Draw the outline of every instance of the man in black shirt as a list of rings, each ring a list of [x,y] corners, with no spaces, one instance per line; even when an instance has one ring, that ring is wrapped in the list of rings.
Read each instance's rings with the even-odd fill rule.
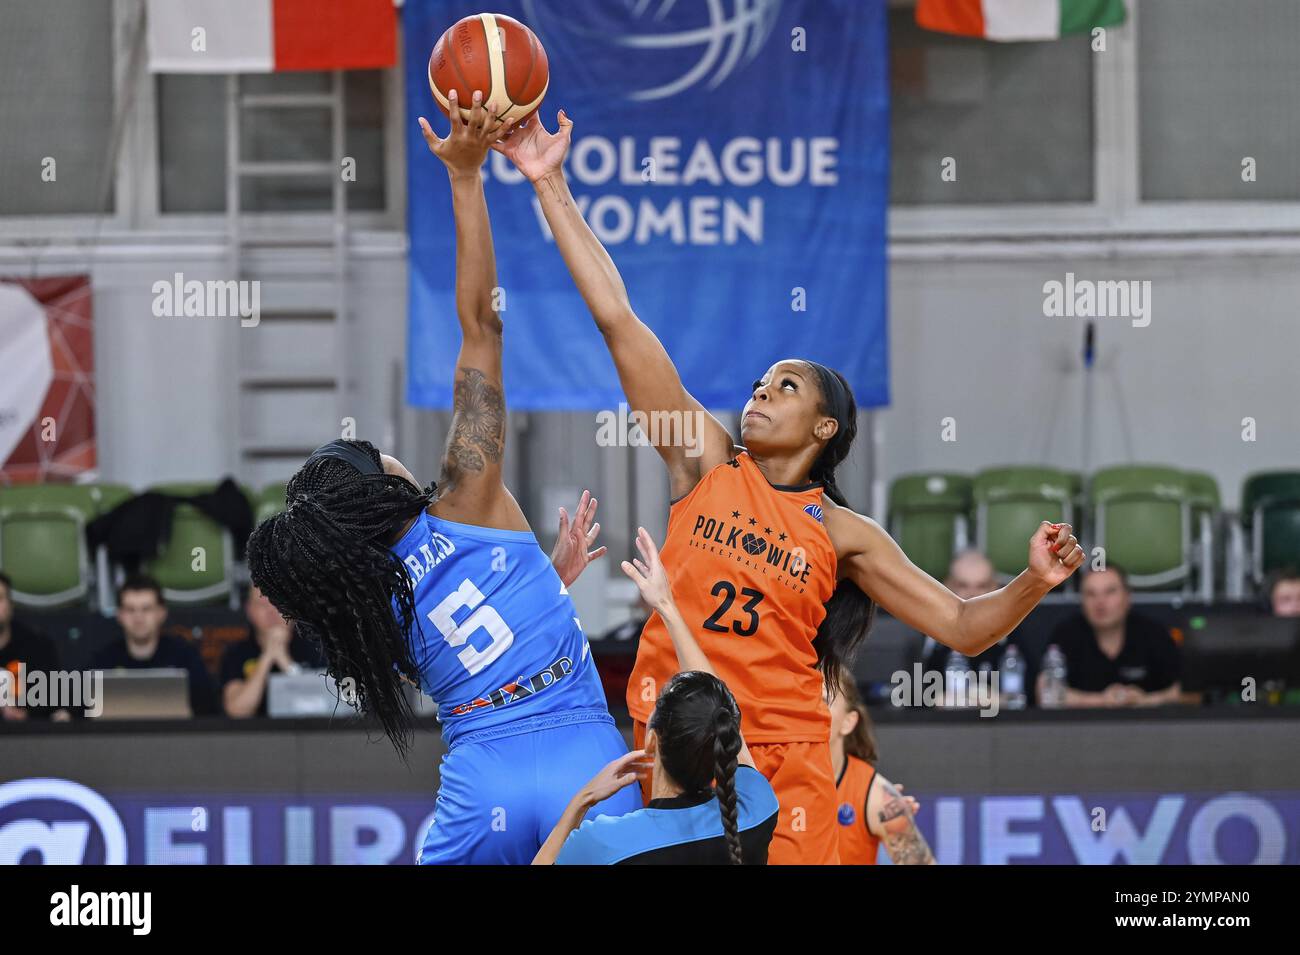
[[[1106,707],[1152,705],[1177,702],[1181,693],[1181,662],[1178,648],[1164,626],[1131,610],[1131,596],[1125,572],[1113,565],[1104,570],[1087,573],[1081,584],[1082,612],[1062,621],[1053,632],[1051,642],[1059,647],[1066,659],[1068,689],[1064,705],[1078,707]],[[1039,675],[1039,691],[1041,699],[1044,674]]]
[[[127,579],[119,590],[117,618],[124,635],[100,650],[92,660],[92,670],[179,668],[187,670],[191,710],[196,715],[210,715],[218,712],[211,678],[196,648],[182,637],[161,634],[167,615],[167,609],[160,585],[151,578],[138,574]]]
[[[974,548],[957,553],[952,559],[944,585],[962,599],[972,599],[997,590],[999,586],[994,566],[984,554]],[[972,669],[977,671],[986,663],[994,669],[1000,669],[1002,658],[1009,646],[1016,645],[1023,659],[1025,655],[1016,632],[1012,632],[968,661]],[[945,671],[952,652],[950,648],[927,635],[922,646],[923,663],[926,670]]]
[[[16,692],[19,679],[24,675],[39,671],[50,674],[60,669],[58,652],[54,644],[47,637],[15,620],[11,579],[0,572],[0,670],[7,670],[13,677],[12,686]],[[0,721],[22,722],[30,718],[63,720],[69,718],[68,711],[46,706],[16,706],[0,705]]]
[[[265,715],[267,708],[267,683],[271,672],[290,673],[301,667],[319,669],[325,665],[318,647],[295,632],[257,587],[251,587],[244,607],[250,628],[250,635],[244,640],[227,647],[222,657],[220,671],[222,702],[226,715],[232,718],[242,718]]]

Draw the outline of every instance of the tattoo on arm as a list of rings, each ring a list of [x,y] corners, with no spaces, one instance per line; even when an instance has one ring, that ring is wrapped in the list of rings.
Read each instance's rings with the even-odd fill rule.
[[[543,181],[549,190],[552,199],[556,201],[560,206],[564,207],[568,205],[567,200],[553,177],[547,176]]]
[[[505,405],[502,390],[476,368],[462,368],[455,385],[453,427],[444,459],[442,483],[453,484],[458,476],[466,473],[482,471],[489,464],[499,463],[502,457],[505,437]]]
[[[877,818],[879,827],[883,833],[882,840],[893,862],[902,865],[927,865],[936,863],[931,850],[916,825],[909,806],[895,787],[881,780],[884,799]]]

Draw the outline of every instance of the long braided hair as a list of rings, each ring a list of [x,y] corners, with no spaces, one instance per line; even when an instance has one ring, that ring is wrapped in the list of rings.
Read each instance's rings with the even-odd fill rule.
[[[740,710],[727,686],[714,675],[700,671],[682,671],[673,676],[660,694],[648,725],[656,734],[664,770],[686,793],[717,795],[730,864],[737,865],[743,862],[738,826],[738,813],[735,777],[742,740],[740,728]]]
[[[826,612],[813,643],[828,692],[834,696],[842,685],[857,649],[866,637],[874,618],[875,602],[850,579],[839,581],[826,607]],[[847,501],[836,484],[835,469],[847,457],[857,433],[856,404],[850,386],[842,374],[821,364],[809,361],[808,365],[816,372],[822,397],[820,413],[835,418],[838,424],[836,432],[813,463],[810,473],[811,480],[821,482],[825,495],[838,505],[848,507]]]
[[[408,639],[415,617],[414,595],[405,567],[388,547],[410,520],[428,507],[435,496],[433,484],[421,492],[400,476],[383,474],[379,452],[367,441],[338,442],[364,454],[375,466],[364,473],[343,456],[313,455],[286,485],[286,510],[262,522],[250,537],[247,551],[251,580],[302,634],[321,643],[330,675],[344,689],[345,699],[363,713],[373,714],[403,758],[408,753],[413,713],[401,679],[419,682]]]

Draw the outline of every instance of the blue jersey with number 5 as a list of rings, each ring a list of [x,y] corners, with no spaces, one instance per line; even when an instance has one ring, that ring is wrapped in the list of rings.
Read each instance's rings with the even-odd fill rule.
[[[607,711],[604,693],[569,594],[532,532],[487,528],[446,521],[424,512],[392,549],[405,565],[415,594],[416,617],[412,631],[412,656],[420,672],[421,689],[438,704],[444,740],[450,745],[460,735],[534,717],[581,710]]]

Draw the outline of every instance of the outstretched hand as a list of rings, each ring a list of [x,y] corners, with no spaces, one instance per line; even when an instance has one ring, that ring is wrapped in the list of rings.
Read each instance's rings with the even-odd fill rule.
[[[608,551],[604,545],[591,549],[597,538],[602,525],[594,521],[598,501],[588,491],[584,489],[572,521],[565,507],[560,507],[560,521],[557,539],[552,555],[552,563],[566,588],[579,577],[587,565],[603,556]]]
[[[509,158],[530,182],[535,183],[560,169],[570,146],[573,124],[564,111],[560,110],[557,115],[558,129],[554,134],[547,132],[535,111],[516,124],[514,128],[491,147]]]
[[[457,93],[454,89],[448,93],[451,128],[447,138],[438,137],[424,117],[419,118],[420,127],[431,152],[446,165],[450,173],[476,172],[485,161],[487,152],[502,136],[508,135],[514,126],[493,118],[483,104],[482,91],[474,91],[469,119],[463,119]]]
[[[654,610],[664,612],[673,604],[671,589],[666,571],[661,561],[656,544],[644,527],[639,527],[635,544],[642,557],[621,563],[621,569],[637,586],[645,602]]]

